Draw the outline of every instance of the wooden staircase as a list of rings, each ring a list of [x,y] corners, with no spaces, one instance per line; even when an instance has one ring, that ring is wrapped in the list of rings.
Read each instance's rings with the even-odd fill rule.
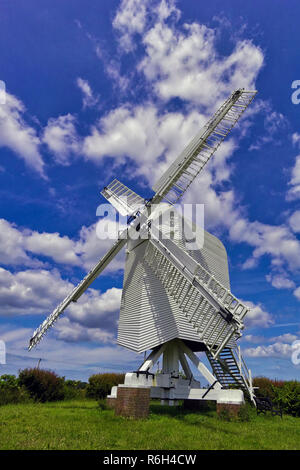
[[[216,378],[224,388],[230,388],[235,387],[242,389],[245,394],[249,397],[251,401],[255,404],[254,397],[254,389],[252,383],[251,371],[247,367],[241,355],[239,346],[236,350],[225,346],[216,358],[213,357],[210,351],[207,351],[206,354]]]

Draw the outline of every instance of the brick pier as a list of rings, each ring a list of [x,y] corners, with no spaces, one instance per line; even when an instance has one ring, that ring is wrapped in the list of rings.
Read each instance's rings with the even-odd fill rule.
[[[115,410],[115,414],[120,416],[136,418],[147,418],[149,414],[150,394],[150,388],[138,387],[118,387],[117,393],[117,397],[114,406]]]
[[[230,417],[236,418],[238,415],[241,405],[239,404],[235,404],[217,403],[217,411],[218,415],[223,411],[227,411]]]

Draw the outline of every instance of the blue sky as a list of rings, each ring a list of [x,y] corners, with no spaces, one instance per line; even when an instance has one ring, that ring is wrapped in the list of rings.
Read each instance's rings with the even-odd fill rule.
[[[300,208],[300,106],[292,102],[292,82],[300,78],[298,45],[300,33],[297,23],[300,7],[297,1],[272,0],[245,2],[231,0],[206,2],[161,0],[88,1],[34,0],[12,2],[2,0],[0,17],[1,79],[6,85],[6,103],[0,105],[0,337],[7,345],[7,365],[1,365],[0,373],[15,373],[23,367],[35,365],[40,357],[44,366],[70,378],[87,379],[90,374],[100,370],[131,371],[141,362],[142,357],[115,345],[122,283],[123,257],[117,258],[76,305],[72,305],[36,349],[28,353],[27,344],[32,332],[106,251],[111,243],[96,238],[97,208],[104,201],[99,191],[115,177],[145,197],[151,196],[151,186],[202,125],[234,89],[242,87],[258,89],[257,96],[246,115],[185,196],[185,202],[205,203],[205,228],[221,238],[228,252],[232,292],[251,306],[241,344],[244,356],[253,374],[281,378],[299,378],[299,366],[292,363],[293,342],[300,339]]]

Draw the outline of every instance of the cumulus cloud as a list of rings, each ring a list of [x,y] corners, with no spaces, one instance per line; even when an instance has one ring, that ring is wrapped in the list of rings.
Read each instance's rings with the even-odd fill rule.
[[[115,240],[108,239],[100,240],[97,235],[97,232],[102,230],[105,231],[103,226],[107,223],[105,218],[96,223],[88,227],[83,226],[80,231],[79,236],[79,240],[76,245],[78,250],[80,253],[80,262],[85,269],[88,270],[92,268],[96,263],[111,247]],[[121,251],[105,269],[110,272],[122,270],[124,269],[124,261],[125,263],[124,251]],[[118,229],[122,230],[122,225],[117,224],[117,222],[110,222],[115,228],[114,233],[117,233]]]
[[[247,335],[243,337],[243,340],[250,343],[264,343],[268,342],[273,343],[285,343],[290,344],[294,342],[294,341],[298,339],[298,336],[294,334],[288,333],[279,336],[267,338],[267,337],[252,335]]]
[[[174,96],[209,108],[210,110],[222,101],[235,89],[243,87],[247,89],[253,89],[257,75],[263,65],[263,55],[259,47],[255,46],[252,42],[247,40],[239,41],[233,51],[226,57],[219,57],[216,46],[216,31],[198,23],[184,24],[183,30],[167,25],[163,22],[157,22],[147,33],[143,39],[146,51],[145,57],[139,65],[139,70],[143,72],[148,80],[153,83],[154,89],[161,98],[168,100]]]
[[[48,147],[50,151],[54,154],[56,162],[63,165],[68,165],[71,163],[70,158],[71,156],[80,152],[81,146],[81,140],[77,133],[75,126],[75,117],[69,114],[54,118],[50,118],[44,130],[42,140]]]
[[[38,172],[41,177],[46,178],[44,170],[44,162],[40,153],[40,140],[35,129],[28,124],[25,119],[25,114],[26,110],[24,104],[17,98],[10,93],[6,93],[6,103],[0,106],[0,147],[7,147],[24,160],[27,166]]]
[[[143,43],[145,47],[145,55],[139,66],[139,71],[143,73],[158,95],[167,100],[176,96],[190,103],[186,111],[165,113],[155,104],[148,102],[138,106],[125,105],[115,109],[101,118],[84,140],[83,148],[87,159],[100,163],[105,156],[118,157],[118,164],[130,159],[136,166],[136,173],[144,176],[151,185],[167,168],[194,135],[203,125],[212,111],[235,88],[243,86],[249,88],[254,87],[256,78],[263,65],[263,55],[261,49],[248,40],[238,41],[234,49],[226,56],[220,56],[217,49],[217,36],[214,30],[197,23],[187,24],[182,27],[176,22],[166,24],[162,14],[155,17],[151,25],[143,24]],[[205,222],[208,229],[222,227],[227,229],[230,240],[236,243],[246,243],[254,248],[252,255],[244,264],[244,268],[255,267],[262,256],[269,256],[274,267],[285,263],[292,272],[300,267],[300,243],[288,226],[284,224],[276,226],[249,220],[244,209],[239,204],[239,197],[233,189],[224,189],[232,174],[233,168],[230,158],[238,145],[236,138],[232,138],[223,144],[205,170],[197,179],[197,184],[192,185],[184,201],[205,203]],[[283,115],[273,110],[270,104],[262,102],[251,111],[240,129],[241,135],[245,133],[255,113],[264,112],[267,137],[272,140],[277,131],[286,121]],[[125,5],[130,8],[131,2],[122,2],[120,12],[124,12]],[[161,5],[161,11],[172,6],[169,1]]]
[[[70,319],[83,326],[90,328],[103,328],[107,330],[116,332],[117,326],[118,314],[120,309],[121,295],[122,290],[117,288],[112,288],[101,294],[95,289],[90,289],[76,302],[69,306],[68,315]]]
[[[286,333],[279,336],[273,337],[268,340],[271,342],[275,342],[286,343],[290,344],[294,342],[294,341],[298,339],[298,336],[290,333]]]
[[[29,353],[26,351],[31,330],[27,328],[17,328],[12,324],[4,324],[0,326],[0,337],[6,342],[7,362],[3,370],[7,373],[12,373],[17,374],[20,369],[27,367],[36,367],[39,359],[42,359],[41,366],[48,369],[55,370],[68,378],[87,380],[90,375],[94,373],[115,371],[120,372],[131,370],[137,367],[141,361],[139,355],[114,344],[114,340],[110,340],[109,334],[96,329],[93,331],[89,329],[87,333],[80,326],[70,322],[66,317],[63,317],[37,347]],[[82,343],[75,343],[76,339],[76,335],[78,335],[78,341],[82,340]],[[75,329],[74,334],[67,328]],[[96,347],[94,341],[101,344]]]
[[[57,339],[67,342],[96,342],[100,344],[113,343],[115,342],[115,333],[106,331],[100,328],[89,328],[85,326],[80,325],[79,323],[71,322],[69,318],[64,317],[56,324],[55,329],[56,327],[55,335]]]
[[[104,156],[118,157],[118,163],[124,162],[126,157],[132,160],[137,166],[136,172],[145,176],[149,182],[153,183],[178,155],[186,144],[205,123],[205,117],[198,112],[194,111],[186,114],[177,112],[173,113],[159,114],[157,109],[154,105],[150,104],[135,107],[125,106],[112,111],[101,119],[97,126],[93,127],[91,135],[86,137],[84,143],[84,153],[87,158],[100,163]],[[164,159],[160,158],[164,154]]]
[[[266,339],[263,336],[251,335],[252,334],[243,336],[243,341],[256,344],[263,342]]]
[[[27,270],[14,273],[0,267],[0,290],[1,316],[31,315],[36,314],[48,316],[51,312],[73,289],[74,285],[61,277],[57,270]],[[56,331],[59,338],[67,341],[84,340],[96,341],[98,338],[106,342],[111,341],[116,337],[118,315],[119,315],[121,296],[121,289],[111,288],[104,292],[89,288],[76,303],[72,303],[65,311],[62,317],[63,321],[57,323],[58,327]]]
[[[289,344],[279,342],[266,346],[264,345],[262,346],[258,346],[254,348],[246,348],[244,351],[244,355],[250,357],[263,357],[286,358],[290,358],[293,352],[293,347]]]
[[[146,23],[147,15],[147,8],[148,0],[122,0],[120,7],[119,7],[112,23],[114,28],[118,31],[120,35],[119,42],[122,48],[127,52],[134,50],[135,46],[133,39],[135,34],[143,32]]]
[[[300,287],[297,287],[293,292],[294,296],[299,300],[300,300]]]
[[[26,252],[23,241],[23,233],[19,230],[17,228],[15,224],[9,222],[4,219],[0,219],[0,263],[7,265],[18,265],[35,266],[40,265],[38,261],[32,259]]]
[[[300,156],[299,154],[296,158],[294,167],[292,169],[291,174],[291,178],[289,182],[290,189],[288,190],[286,198],[289,202],[290,201],[296,200],[300,198]]]
[[[27,229],[20,229],[14,224],[9,222],[4,219],[0,219],[0,262],[5,265],[12,266],[20,265],[28,267],[40,267],[45,264],[37,258],[33,258],[32,254],[39,256],[48,257],[57,263],[73,266],[79,266],[86,270],[90,270],[110,248],[115,240],[108,239],[100,240],[97,235],[97,229],[101,230],[102,225],[106,223],[105,218],[96,223],[88,227],[84,226],[81,228],[77,239],[73,240],[67,236],[63,236],[56,232],[52,233],[41,233]],[[110,272],[120,270],[124,268],[124,256],[121,252],[106,269]],[[115,221],[110,222],[115,227],[114,234],[125,227]]]
[[[22,315],[48,313],[53,308],[55,303],[62,300],[69,292],[73,286],[67,281],[63,280],[58,272],[54,270],[50,271],[41,269],[30,269],[15,273],[0,267],[0,291],[1,315]]]
[[[289,223],[294,233],[300,233],[300,211],[298,210],[292,213],[292,214],[289,218]]]
[[[63,263],[73,265],[79,265],[80,261],[77,248],[75,242],[66,236],[61,236],[57,233],[44,233],[32,232],[25,236],[24,245],[26,249],[32,253],[39,255],[47,256],[59,263]]]
[[[249,150],[259,150],[263,145],[272,143],[273,144],[278,145],[280,135],[285,132],[288,124],[286,117],[282,114],[272,109],[270,103],[261,101],[260,104],[261,110],[265,114],[264,123],[264,134],[260,137],[250,146]]]
[[[266,327],[270,326],[273,322],[273,320],[271,314],[264,310],[262,306],[259,304],[255,305],[253,302],[249,301],[242,301],[250,308],[250,312],[246,315],[245,320],[245,326],[248,327]]]
[[[270,274],[266,276],[267,281],[271,283],[273,287],[277,288],[278,289],[290,289],[295,287],[295,284],[293,280],[289,279],[284,275],[283,274],[279,274],[275,275]]]

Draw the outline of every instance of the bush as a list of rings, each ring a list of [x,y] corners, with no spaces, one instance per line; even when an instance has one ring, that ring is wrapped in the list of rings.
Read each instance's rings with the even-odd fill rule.
[[[255,395],[258,397],[267,397],[271,399],[272,401],[275,399],[276,395],[276,389],[273,388],[276,388],[283,387],[283,386],[285,382],[283,381],[273,380],[266,377],[257,377],[253,379],[253,386],[258,388],[259,389],[255,390]]]
[[[103,374],[95,374],[90,377],[86,392],[87,396],[90,398],[98,399],[99,400],[104,398],[109,395],[112,387],[124,382],[125,374],[105,373]]]
[[[23,370],[19,374],[19,384],[24,387],[28,392],[30,396],[36,401],[42,402],[64,400],[64,379],[60,377],[55,373],[51,371],[35,368],[28,368]]]
[[[261,397],[266,397],[270,398],[273,403],[281,407],[285,413],[290,414],[294,416],[300,416],[300,382],[296,381],[286,381],[272,380],[265,377],[258,377],[253,379],[253,385],[260,388],[255,391],[256,396]]]
[[[251,411],[250,412],[251,406],[250,404],[246,402],[242,405],[241,405],[239,410],[238,413],[238,420],[242,422],[246,422],[250,421]]]
[[[296,381],[288,381],[281,387],[274,388],[275,397],[274,401],[281,407],[283,411],[294,416],[300,417],[300,382]]]
[[[100,399],[98,402],[99,409],[103,411],[106,410],[110,409],[109,408],[107,404],[105,399]]]
[[[64,384],[64,398],[65,400],[78,399],[84,399],[86,396],[86,390],[87,384],[88,383],[79,381],[71,380],[66,380]]]
[[[11,403],[17,403],[26,402],[30,400],[29,395],[25,389],[19,385],[18,379],[13,375],[2,375],[0,378],[0,405],[5,405]]]

